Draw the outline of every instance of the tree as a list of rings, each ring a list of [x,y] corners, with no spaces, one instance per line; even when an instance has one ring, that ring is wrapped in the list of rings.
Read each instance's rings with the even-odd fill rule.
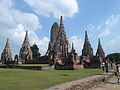
[[[32,55],[34,60],[37,60],[41,55],[39,52],[39,48],[38,47],[35,43],[32,47],[31,45],[32,54],[34,55]]]
[[[108,55],[107,54],[107,59],[108,57],[111,62],[115,62],[120,63],[120,53],[113,53]]]

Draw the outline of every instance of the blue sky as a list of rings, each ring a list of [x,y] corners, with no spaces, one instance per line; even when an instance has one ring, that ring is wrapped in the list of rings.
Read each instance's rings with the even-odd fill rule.
[[[46,52],[49,40],[51,27],[54,22],[58,22],[59,24],[59,18],[61,15],[64,16],[64,20],[65,30],[67,34],[68,40],[69,38],[70,43],[73,42],[76,50],[79,54],[80,56],[83,45],[84,35],[85,30],[89,31],[88,32],[89,40],[94,50],[94,54],[96,53],[98,38],[102,39],[101,40],[101,43],[106,54],[106,55],[110,53],[116,52],[120,52],[120,4],[120,0],[0,0],[0,13],[1,11],[0,20],[0,53],[1,53],[4,47],[6,40],[7,37],[10,38],[11,51],[13,52],[13,55],[18,54],[24,38],[25,32],[27,29],[29,32],[29,37],[31,45],[35,43],[39,46],[40,52],[42,55]]]

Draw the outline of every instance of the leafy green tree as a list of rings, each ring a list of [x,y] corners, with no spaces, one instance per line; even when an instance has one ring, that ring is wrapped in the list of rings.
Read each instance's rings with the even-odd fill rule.
[[[33,54],[33,59],[36,60],[42,55],[39,53],[39,49],[37,45],[35,43],[32,47],[31,45],[31,49]]]
[[[108,55],[107,54],[107,59],[108,57],[111,62],[115,62],[120,63],[120,53],[113,53]]]

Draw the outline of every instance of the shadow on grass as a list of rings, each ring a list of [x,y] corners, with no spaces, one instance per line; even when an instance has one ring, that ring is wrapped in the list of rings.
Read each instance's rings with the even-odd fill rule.
[[[67,74],[66,74],[62,74],[62,76],[71,76]]]

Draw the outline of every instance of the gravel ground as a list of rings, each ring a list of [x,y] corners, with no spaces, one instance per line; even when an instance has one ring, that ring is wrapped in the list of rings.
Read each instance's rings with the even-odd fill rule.
[[[94,79],[100,78],[104,76],[102,75],[95,75],[97,76],[93,76],[86,78],[82,79],[69,82],[64,83],[60,85],[57,85],[47,89],[45,90],[75,90],[73,89],[67,89],[74,85],[78,85],[79,83],[84,83],[84,84],[88,82],[89,83],[91,83],[87,81],[92,81]],[[93,89],[91,88],[90,90],[96,90],[94,89],[99,90],[103,90],[104,89],[99,89],[93,88]],[[79,88],[75,89],[76,90],[84,90],[82,89],[77,89]],[[104,90],[106,90],[105,88]],[[116,90],[115,88],[114,90]],[[105,74],[105,76],[106,76],[106,75]],[[81,84],[81,85],[82,85],[83,84]],[[86,89],[85,88],[85,90],[86,90]],[[119,88],[119,90],[120,90],[120,89]]]
[[[95,88],[89,89],[92,90],[120,90],[120,83],[117,83],[117,78],[115,76],[112,78],[107,82],[102,84]]]

